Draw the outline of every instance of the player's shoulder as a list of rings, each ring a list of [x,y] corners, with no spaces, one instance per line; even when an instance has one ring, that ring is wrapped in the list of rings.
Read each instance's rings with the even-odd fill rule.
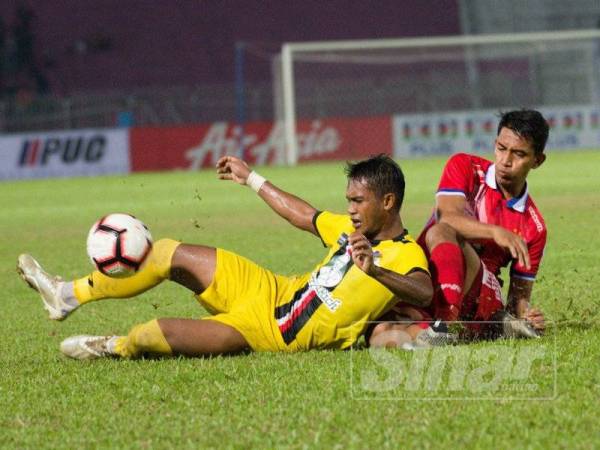
[[[346,214],[340,214],[325,210],[323,211],[317,211],[314,216],[313,221],[324,221],[337,223],[342,224],[351,224],[350,217]]]
[[[409,233],[405,230],[403,234],[392,240],[385,241],[388,245],[384,247],[384,252],[387,256],[389,268],[400,273],[407,273],[413,269],[417,268],[428,272],[428,265],[425,253],[423,249]],[[377,247],[377,252],[381,247]]]
[[[402,235],[401,239],[400,239],[403,244],[414,245],[418,245],[416,241],[412,236],[411,233],[410,235],[406,229],[405,231]]]
[[[482,176],[486,173],[488,169],[493,163],[490,161],[480,156],[466,153],[456,153],[447,160],[444,171],[447,174],[452,174],[475,175]]]
[[[493,164],[492,161],[486,159],[478,155],[461,152],[453,154],[447,161],[447,164],[465,165],[476,166],[480,166],[486,169]]]
[[[403,252],[422,252],[422,248],[413,237],[409,234],[406,229],[402,234],[392,240],[388,241],[390,244],[392,246]]]
[[[350,217],[346,214],[339,214],[328,211],[317,211],[313,218],[313,224],[316,230],[319,234],[324,243],[329,239],[336,239],[339,237],[339,233],[351,233],[353,229],[352,223]]]
[[[482,183],[491,164],[491,162],[479,156],[466,153],[458,153],[451,156],[448,160],[443,170],[437,193],[441,195],[452,195],[456,193],[468,196],[470,192],[475,192],[478,186]]]

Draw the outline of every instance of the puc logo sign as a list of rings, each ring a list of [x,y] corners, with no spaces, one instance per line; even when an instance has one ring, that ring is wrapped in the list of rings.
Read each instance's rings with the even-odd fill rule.
[[[45,166],[54,160],[58,160],[60,163],[69,164],[79,161],[90,163],[95,163],[102,159],[105,152],[106,144],[106,138],[102,135],[95,135],[88,137],[83,136],[60,138],[55,137],[42,139],[27,139],[23,143],[19,157],[18,164],[20,167]]]

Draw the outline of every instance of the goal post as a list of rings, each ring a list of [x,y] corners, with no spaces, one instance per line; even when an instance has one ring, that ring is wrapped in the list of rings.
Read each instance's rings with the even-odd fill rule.
[[[283,44],[281,54],[281,67],[282,71],[281,82],[281,90],[283,109],[283,116],[285,135],[285,156],[284,160],[287,165],[296,165],[298,161],[298,155],[296,133],[297,135],[296,125],[295,100],[292,52],[294,44]],[[279,96],[275,95],[276,103]]]
[[[290,165],[296,165],[300,158],[298,143],[298,121],[346,117],[362,117],[383,115],[463,112],[473,110],[496,110],[522,106],[535,107],[588,104],[598,104],[599,97],[600,47],[600,29],[566,31],[364,40],[283,43],[277,62],[281,75],[279,86],[274,91],[274,111],[279,111],[284,130],[285,156],[279,159]]]

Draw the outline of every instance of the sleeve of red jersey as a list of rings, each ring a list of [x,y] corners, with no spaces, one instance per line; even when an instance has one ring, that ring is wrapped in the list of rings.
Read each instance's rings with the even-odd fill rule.
[[[459,153],[452,156],[447,162],[442,173],[436,195],[460,195],[465,196],[469,189],[472,173],[471,162],[468,154]]]
[[[534,238],[528,245],[528,249],[530,258],[530,263],[531,267],[528,269],[520,264],[515,259],[511,266],[510,276],[531,281],[535,280],[541,261],[543,255],[546,242],[546,237],[547,233],[545,229]]]

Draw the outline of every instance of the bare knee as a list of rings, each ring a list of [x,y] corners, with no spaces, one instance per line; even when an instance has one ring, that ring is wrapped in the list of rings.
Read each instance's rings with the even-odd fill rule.
[[[412,338],[408,332],[408,326],[404,324],[392,323],[380,323],[375,326],[371,335],[369,338],[369,346],[376,348],[402,348],[403,345],[412,342]]]
[[[456,231],[450,225],[443,223],[438,223],[429,228],[426,234],[425,239],[427,247],[430,251],[438,245],[445,242],[459,244],[460,240],[458,235]]]
[[[203,292],[208,286],[212,282],[216,268],[216,248],[199,245],[180,244],[175,251],[172,257],[170,268],[170,279],[186,287],[197,294]]]

